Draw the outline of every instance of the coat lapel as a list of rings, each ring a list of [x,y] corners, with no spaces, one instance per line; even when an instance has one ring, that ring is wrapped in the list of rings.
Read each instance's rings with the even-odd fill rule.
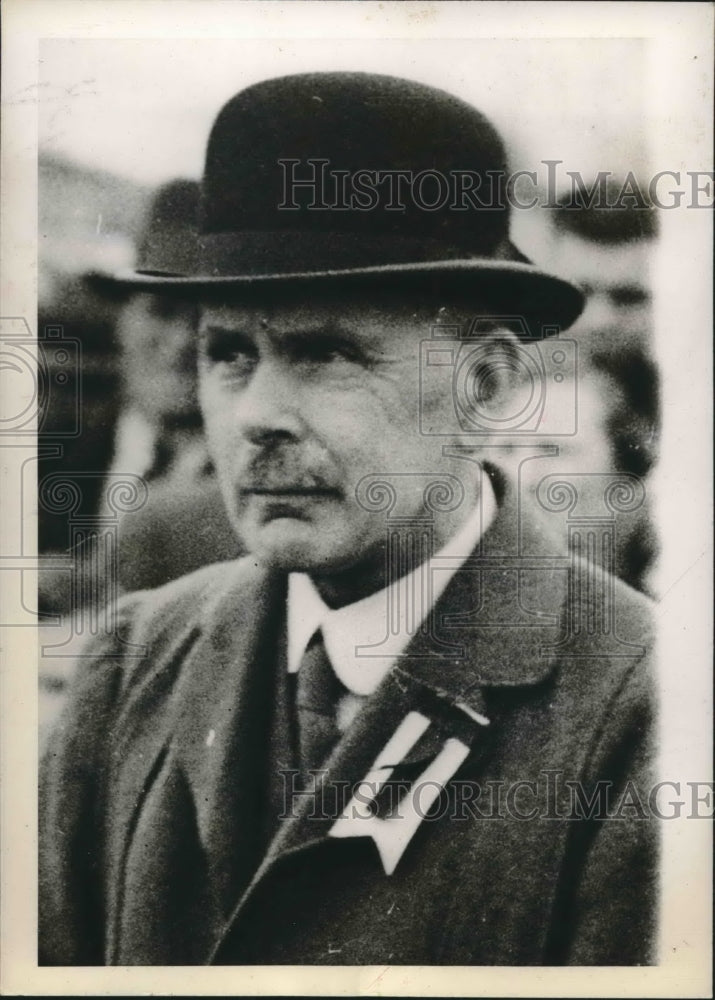
[[[257,571],[253,580],[227,566],[227,579],[219,597],[192,610],[201,623],[201,631],[185,623],[171,646],[158,652],[147,650],[154,667],[137,687],[118,720],[115,742],[115,774],[110,789],[113,815],[120,817],[110,831],[109,855],[114,867],[109,883],[118,888],[109,906],[112,914],[109,953],[117,962],[135,902],[132,880],[160,878],[161,857],[144,857],[138,833],[155,813],[156,823],[171,828],[170,839],[183,841],[183,869],[190,860],[202,870],[207,884],[193,900],[185,871],[175,871],[176,885],[166,890],[178,906],[201,905],[203,922],[220,926],[264,854],[269,831],[256,819],[266,814],[268,760],[277,753],[273,744],[276,674],[280,653],[278,641],[285,615],[285,586],[283,580]],[[174,814],[179,808],[192,816],[192,829]],[[162,904],[158,897],[149,906]],[[144,911],[137,923],[147,919]]]
[[[262,583],[260,600],[254,595],[248,608],[245,594],[227,593],[208,623],[185,671],[188,680],[174,730],[173,749],[177,764],[185,774],[195,799],[198,830],[222,912],[228,912],[259,863],[274,829],[270,816],[272,770],[276,765],[291,766],[290,742],[278,738],[286,734],[285,655],[282,648],[286,593],[284,579],[268,576]],[[236,622],[236,608],[242,608],[243,621]]]
[[[507,496],[494,525],[477,550],[452,579],[432,613],[428,629],[421,629],[376,691],[365,703],[309,788],[288,796],[287,815],[228,921],[211,960],[221,963],[221,945],[255,891],[281,858],[311,848],[332,838],[373,835],[377,863],[391,873],[420,821],[412,813],[402,824],[385,820],[368,834],[368,823],[340,821],[350,810],[350,791],[365,778],[376,788],[383,779],[420,778],[445,785],[469,756],[472,767],[489,744],[491,731],[498,722],[495,705],[490,702],[489,689],[535,685],[547,679],[554,666],[553,647],[561,631],[561,609],[567,590],[567,562],[540,546],[538,534],[526,528],[520,540],[530,551],[528,559],[515,550],[513,520],[519,512]],[[444,655],[434,654],[440,648],[449,651]]]

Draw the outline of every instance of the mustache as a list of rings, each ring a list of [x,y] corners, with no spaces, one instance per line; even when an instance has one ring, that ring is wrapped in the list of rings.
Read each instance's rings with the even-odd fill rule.
[[[324,455],[308,454],[282,450],[260,453],[249,460],[238,478],[238,485],[241,493],[286,492],[314,492],[335,493],[339,492],[334,472],[328,468]]]

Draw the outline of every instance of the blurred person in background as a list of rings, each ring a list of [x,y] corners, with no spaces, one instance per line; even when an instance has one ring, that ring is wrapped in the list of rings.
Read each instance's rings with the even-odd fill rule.
[[[90,282],[124,299],[117,323],[117,338],[120,345],[123,403],[117,424],[111,474],[141,476],[148,485],[148,500],[140,510],[124,515],[120,521],[117,562],[118,585],[121,591],[153,588],[211,562],[235,558],[240,550],[228,523],[206,447],[197,396],[196,347],[196,309],[192,303],[155,294],[125,293],[121,283],[103,275],[94,275]],[[159,188],[149,208],[137,250],[138,268],[181,270],[191,263],[195,250],[198,184],[187,180],[174,180]]]
[[[585,369],[579,368],[576,375],[556,384],[547,364],[547,385],[544,418],[548,421],[553,412],[563,413],[576,400],[576,432],[569,435],[549,431],[502,440],[500,454],[508,461],[518,478],[520,495],[544,508],[536,493],[544,477],[561,474],[568,483],[573,476],[579,492],[579,516],[597,518],[603,514],[604,473],[646,478],[655,460],[658,384],[656,365],[640,352],[627,352],[617,358],[610,354],[596,352]],[[616,531],[613,572],[632,587],[652,596],[648,578],[657,550],[646,490],[645,501],[635,510],[615,513]],[[547,510],[544,523],[566,539],[568,535],[568,514]],[[592,558],[599,562],[604,553],[593,553]]]
[[[129,294],[112,276],[96,271],[72,279],[52,315],[83,317],[65,325],[67,334],[82,335],[81,392],[54,393],[45,422],[48,435],[68,425],[76,397],[81,401],[81,436],[69,440],[61,468],[71,480],[74,474],[81,499],[80,513],[98,532],[96,540],[87,539],[70,550],[74,571],[45,570],[40,575],[40,610],[74,619],[68,642],[50,632],[40,662],[40,737],[43,744],[61,710],[68,681],[74,672],[76,648],[86,630],[95,628],[101,607],[122,592],[154,588],[206,564],[236,557],[242,550],[228,521],[205,444],[197,393],[195,306],[154,294]],[[160,187],[151,202],[137,243],[136,259],[139,266],[184,268],[194,253],[198,186],[192,181],[177,180]],[[118,514],[107,506],[107,488],[132,476],[138,476],[148,485],[147,500],[140,509]],[[49,513],[40,502],[40,552],[68,552],[70,527],[67,513]],[[40,480],[60,468],[49,459],[40,463]],[[116,524],[116,546],[107,547],[105,536],[107,526]]]
[[[48,475],[61,473],[81,486],[81,513],[88,515],[95,513],[100,502],[102,475],[108,471],[120,402],[116,333],[118,306],[89,288],[79,274],[56,275],[45,281],[47,288],[38,313],[38,329],[46,333],[39,372],[39,386],[41,401],[38,431],[38,482]],[[71,545],[67,514],[40,503],[38,507],[38,551],[42,556],[66,552]],[[43,575],[39,598],[41,612],[57,613],[66,609],[67,585],[58,574],[49,572]],[[84,473],[97,473],[95,478],[78,479]]]
[[[586,294],[586,307],[572,332],[579,340],[586,359],[595,350],[602,354],[634,356],[636,350],[647,356],[652,352],[652,290],[651,265],[658,232],[657,212],[644,198],[622,194],[623,184],[611,178],[600,195],[588,201],[578,194],[562,195],[550,215],[555,239],[552,244],[550,264],[554,270],[578,284]]]
[[[613,470],[636,476],[646,482],[645,501],[633,514],[624,516],[619,523],[616,550],[616,574],[642,592],[655,596],[650,578],[659,549],[653,520],[651,490],[647,480],[657,460],[660,419],[660,381],[657,367],[653,359],[644,351],[635,347],[618,354],[595,351],[591,357],[591,367],[595,377],[609,381],[613,389],[606,417],[606,426],[613,458]]]
[[[558,473],[577,476],[585,509],[596,510],[603,491],[602,473],[627,474],[646,480],[656,462],[659,430],[659,376],[652,354],[652,288],[650,268],[659,226],[655,210],[642,196],[623,194],[624,184],[611,178],[591,200],[577,193],[563,194],[551,213],[552,243],[548,260],[553,271],[579,285],[586,295],[586,308],[568,333],[577,343],[578,356],[576,376],[557,385],[546,361],[547,406],[556,411],[564,398],[577,398],[577,432],[571,436],[539,434],[538,444],[558,447],[558,453],[524,461],[524,450],[505,440],[504,451],[519,470],[521,490],[533,499],[543,477]],[[649,578],[658,549],[647,488],[644,501],[637,510],[616,514],[615,573],[634,588],[653,595]],[[550,518],[563,532],[568,530],[566,518]],[[519,445],[535,444],[537,439],[519,438]]]
[[[41,746],[61,708],[67,684],[74,670],[76,645],[71,615],[79,600],[76,572],[88,556],[87,547],[74,536],[74,525],[95,518],[101,501],[102,484],[109,467],[120,401],[117,343],[115,337],[118,305],[95,292],[85,284],[82,274],[71,270],[72,256],[67,254],[69,266],[63,271],[47,258],[40,259],[40,298],[38,316],[40,347],[38,371],[40,400],[36,473],[39,490],[37,509],[37,542],[39,559],[37,602],[40,648],[38,703]],[[70,505],[52,502],[43,484],[56,482],[55,500],[74,498]]]

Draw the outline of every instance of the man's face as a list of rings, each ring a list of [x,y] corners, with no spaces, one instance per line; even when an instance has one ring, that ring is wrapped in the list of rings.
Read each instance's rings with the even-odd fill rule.
[[[195,309],[185,302],[157,295],[137,294],[130,299],[123,308],[118,321],[118,336],[122,347],[126,390],[132,404],[155,424],[189,417],[198,413],[196,355]]]
[[[230,516],[249,549],[268,565],[328,575],[383,564],[387,513],[367,511],[356,499],[356,486],[366,475],[386,474],[395,485],[395,474],[419,473],[419,480],[400,478],[395,512],[414,518],[424,513],[425,474],[452,473],[465,485],[465,502],[454,512],[434,515],[435,544],[440,545],[453,533],[475,503],[477,465],[441,456],[448,439],[421,435],[419,417],[443,428],[455,424],[453,403],[444,379],[420,384],[420,341],[430,336],[437,308],[410,309],[389,299],[373,305],[354,299],[320,299],[314,302],[296,300],[276,305],[205,306],[200,319],[200,395],[207,434]]]
[[[550,262],[553,270],[581,286],[586,294],[586,304],[583,312],[569,332],[573,336],[578,336],[602,350],[609,341],[617,349],[649,342],[651,335],[652,318],[651,314],[652,300],[650,277],[652,246],[649,240],[613,245],[598,244],[569,234],[563,234],[558,237],[554,258]]]

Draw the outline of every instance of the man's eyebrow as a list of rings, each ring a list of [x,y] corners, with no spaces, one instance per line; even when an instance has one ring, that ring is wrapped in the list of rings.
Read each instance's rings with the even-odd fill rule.
[[[250,337],[248,331],[242,326],[230,326],[214,322],[205,324],[201,321],[199,324],[199,333],[203,336],[211,335],[228,337],[232,336],[243,337]]]
[[[358,326],[354,328],[346,326],[339,320],[327,320],[323,321],[312,321],[308,324],[285,330],[279,325],[274,329],[270,326],[266,328],[266,332],[270,335],[303,337],[319,335],[325,333],[330,334],[350,336],[358,335],[363,332]],[[208,332],[250,334],[247,324],[228,324],[218,320],[209,322],[201,321],[200,327]]]
[[[367,331],[358,326],[354,327],[344,325],[340,320],[327,320],[323,321],[310,321],[305,325],[287,329],[270,327],[264,331],[270,342],[280,349],[307,349],[312,344],[318,346],[327,342],[369,352],[375,348],[374,337]],[[252,334],[245,324],[230,325],[219,320],[199,325],[199,339],[204,344],[255,344],[257,331]]]
[[[364,332],[358,329],[354,330],[345,327],[338,321],[327,321],[323,323],[315,323],[285,331],[268,331],[269,337],[277,336],[288,341],[301,341],[310,339],[331,337],[337,339],[351,340],[364,336]]]

